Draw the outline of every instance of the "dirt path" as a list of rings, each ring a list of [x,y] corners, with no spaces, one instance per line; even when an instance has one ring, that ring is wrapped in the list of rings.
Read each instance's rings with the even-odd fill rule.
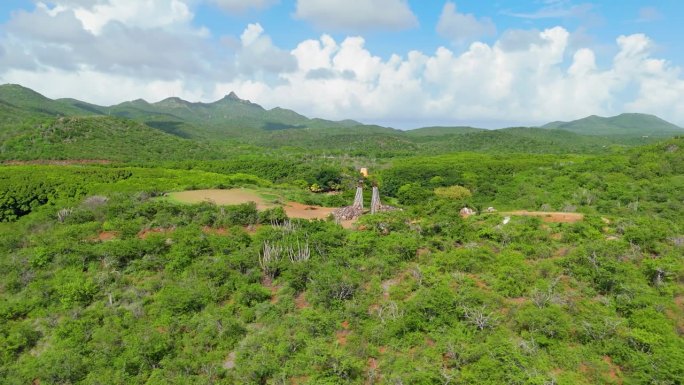
[[[315,206],[305,205],[300,203],[294,202],[288,202],[284,207],[288,217],[294,218],[309,219],[325,219],[336,210],[335,208]]]
[[[531,211],[519,210],[521,211],[502,212],[499,214],[506,216],[506,215],[515,216],[529,216],[540,217],[544,222],[553,223],[575,223],[584,220],[584,214],[575,213],[559,212],[551,212]]]

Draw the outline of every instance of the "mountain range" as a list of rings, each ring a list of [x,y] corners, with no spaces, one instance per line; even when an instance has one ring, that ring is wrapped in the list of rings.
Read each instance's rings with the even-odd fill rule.
[[[382,126],[368,125],[352,120],[334,121],[306,117],[294,111],[281,108],[266,109],[232,93],[213,103],[193,103],[173,96],[153,104],[141,99],[110,106],[101,106],[74,99],[51,99],[20,85],[0,85],[0,159],[23,159],[93,157],[121,160],[147,160],[159,158],[165,159],[163,148],[174,149],[172,158],[184,159],[200,157],[204,154],[213,154],[212,159],[227,153],[226,142],[234,151],[236,145],[249,145],[272,149],[285,148],[309,152],[367,155],[402,156],[417,154],[436,154],[462,151],[489,152],[584,153],[605,151],[614,145],[627,146],[643,144],[663,138],[684,134],[684,129],[652,115],[630,113],[608,118],[593,116],[569,122],[553,122],[540,127],[518,127],[490,130],[472,127],[427,127],[404,131]],[[150,142],[159,147],[150,153]]]

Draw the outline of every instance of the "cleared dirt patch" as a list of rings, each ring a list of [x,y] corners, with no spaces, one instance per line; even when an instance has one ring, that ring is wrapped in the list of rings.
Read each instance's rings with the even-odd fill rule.
[[[146,229],[139,232],[138,234],[138,238],[141,239],[147,239],[150,235],[155,234],[169,234],[174,232],[176,230],[173,228],[149,228],[151,229]]]
[[[347,338],[350,332],[349,330],[341,330],[336,332],[336,340],[339,345],[344,346],[347,344]]]
[[[528,211],[521,210],[517,211],[507,212],[501,213],[501,215],[522,216],[527,216],[540,217],[544,222],[551,223],[575,223],[583,220],[585,215],[577,213],[555,212],[550,212]]]
[[[289,380],[291,385],[299,385],[307,383],[309,380],[309,376],[297,376],[299,377],[294,377]]]
[[[284,207],[288,217],[294,218],[309,219],[324,219],[331,215],[335,208],[324,207],[316,206],[310,206],[295,202],[288,202]]]
[[[259,210],[266,209],[275,206],[268,203],[259,195],[255,191],[247,189],[230,189],[226,190],[216,189],[211,189],[207,190],[195,190],[169,193],[168,196],[173,199],[185,203],[191,203],[212,202],[218,205],[236,205],[251,202],[255,202]]]
[[[489,289],[488,285],[477,275],[475,274],[467,274],[467,276],[473,280],[475,284],[479,289],[486,290],[488,291]]]
[[[201,230],[206,234],[224,236],[229,234],[229,230],[225,228],[213,228],[209,226],[204,226]]]
[[[510,304],[516,305],[520,305],[525,303],[529,301],[528,300],[526,297],[514,297],[512,298],[506,298],[505,301],[506,302]]]
[[[675,297],[674,301],[678,308],[682,310],[684,310],[684,295],[679,295]]]
[[[367,379],[365,384],[371,385],[375,383],[380,377],[380,373],[378,360],[374,357],[370,357],[367,361]]]
[[[310,305],[306,299],[305,296],[304,292],[301,292],[295,299],[295,305],[297,309],[303,309],[308,308],[311,306]]]
[[[613,363],[611,357],[607,356],[603,356],[603,360],[609,367],[608,376],[611,381],[612,382],[621,385],[623,382],[621,376],[621,370],[618,366]]]
[[[342,327],[342,330],[338,330],[336,333],[336,341],[337,341],[339,345],[344,346],[347,344],[347,339],[348,335],[352,332],[349,329],[350,325],[348,321],[346,320],[339,325]]]
[[[89,240],[95,242],[102,242],[114,240],[118,238],[119,234],[119,232],[113,231],[103,231],[99,233],[98,234],[98,235],[88,239]]]
[[[185,203],[192,203],[211,202],[220,205],[234,205],[252,202],[256,203],[257,209],[262,210],[279,206],[276,203],[270,202],[253,190],[240,188],[236,189],[220,190],[222,189],[197,190],[169,193],[168,196],[174,200]],[[312,219],[325,219],[332,214],[335,208],[308,205],[296,202],[286,202],[282,206],[289,218]]]
[[[236,352],[232,351],[234,352],[230,352],[223,364],[223,367],[226,369],[235,369]]]

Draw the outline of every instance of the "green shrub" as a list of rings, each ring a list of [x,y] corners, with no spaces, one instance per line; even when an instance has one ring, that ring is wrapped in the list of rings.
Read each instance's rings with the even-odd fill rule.
[[[434,192],[436,196],[444,199],[461,200],[466,199],[472,197],[471,191],[464,187],[456,185],[452,186],[446,187],[441,187],[435,188]]]

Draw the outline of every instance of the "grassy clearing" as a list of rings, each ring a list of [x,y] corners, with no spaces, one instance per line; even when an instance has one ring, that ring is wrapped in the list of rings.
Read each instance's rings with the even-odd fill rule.
[[[329,217],[335,209],[334,208],[303,204],[298,202],[284,201],[282,197],[271,192],[265,192],[244,188],[223,190],[219,189],[195,190],[168,193],[164,199],[174,202],[189,204],[193,204],[205,202],[210,202],[220,205],[237,205],[252,202],[256,203],[257,209],[263,210],[279,206],[282,206],[288,216],[292,218],[310,219],[325,219]]]

